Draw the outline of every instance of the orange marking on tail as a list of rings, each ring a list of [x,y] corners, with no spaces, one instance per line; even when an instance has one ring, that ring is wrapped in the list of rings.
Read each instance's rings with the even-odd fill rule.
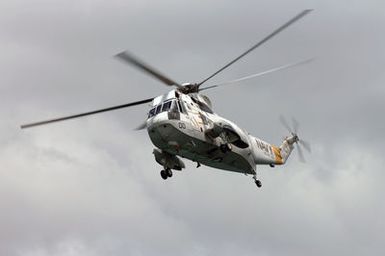
[[[276,164],[283,164],[283,159],[281,155],[280,149],[279,148],[275,146],[271,146],[272,148],[273,154],[274,152]]]

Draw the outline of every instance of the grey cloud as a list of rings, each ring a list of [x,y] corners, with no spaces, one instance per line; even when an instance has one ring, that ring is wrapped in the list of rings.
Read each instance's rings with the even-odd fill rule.
[[[384,107],[383,71],[385,37],[380,28],[385,21],[383,1],[312,1],[310,6],[308,1],[237,1],[171,1],[163,2],[141,1],[17,1],[0,2],[0,93],[1,97],[0,158],[0,255],[188,255],[347,255],[380,254],[384,249],[385,226],[382,220],[385,210],[382,203],[384,174],[382,153],[384,122],[382,115]],[[211,81],[215,83],[236,78],[276,66],[314,56],[316,61],[307,65],[223,89],[208,91],[217,112],[238,123],[251,133],[278,144],[286,132],[278,122],[278,115],[295,116],[301,123],[301,136],[313,143],[313,151],[305,165],[298,163],[295,151],[286,166],[274,168],[260,167],[259,171],[264,184],[262,190],[257,190],[250,179],[244,176],[203,167],[198,169],[191,163],[187,163],[187,169],[165,183],[158,177],[160,168],[153,159],[151,143],[144,132],[133,132],[133,128],[145,118],[146,105],[79,120],[23,131],[17,129],[21,123],[118,104],[161,94],[168,89],[156,81],[113,59],[112,55],[127,48],[179,82],[201,80],[301,10],[309,7],[316,9],[313,13]]]

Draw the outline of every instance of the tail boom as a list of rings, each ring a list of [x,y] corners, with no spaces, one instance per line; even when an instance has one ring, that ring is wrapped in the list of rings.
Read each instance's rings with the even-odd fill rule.
[[[252,139],[254,145],[253,156],[254,154],[255,163],[258,164],[283,165],[286,161],[294,148],[293,144],[299,139],[294,135],[292,136],[288,137],[283,141],[282,145],[278,147],[270,144],[259,139],[254,137]]]
[[[272,146],[274,154],[275,154],[276,158],[276,164],[281,165],[279,164],[284,164],[290,155],[294,148],[293,144],[297,142],[298,140],[298,136],[296,135],[292,135],[292,136],[285,138],[281,146],[280,147]]]

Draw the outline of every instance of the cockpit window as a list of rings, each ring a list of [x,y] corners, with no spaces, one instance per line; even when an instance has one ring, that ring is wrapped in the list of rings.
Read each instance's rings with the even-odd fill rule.
[[[156,115],[161,112],[162,105],[161,104],[157,106],[155,111],[155,115]]]
[[[174,101],[173,99],[172,104],[170,108],[170,112],[179,112],[178,107],[175,100]]]
[[[175,113],[184,112],[180,102],[179,100],[178,100],[175,99],[166,101],[162,104],[160,104],[154,107],[150,110],[148,114],[148,118],[150,118],[160,113],[161,112],[173,112]]]
[[[172,101],[168,101],[164,103],[162,109],[162,113],[164,111],[168,111],[171,107],[171,105]]]
[[[153,117],[155,114],[155,108],[153,108],[149,111],[148,116],[148,118]]]
[[[178,108],[179,106],[179,110],[182,114],[184,112],[182,106],[181,102],[178,100],[177,99]]]

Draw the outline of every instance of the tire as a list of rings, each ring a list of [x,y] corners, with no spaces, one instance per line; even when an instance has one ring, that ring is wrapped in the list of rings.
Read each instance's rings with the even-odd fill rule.
[[[166,171],[165,170],[161,170],[160,173],[161,176],[163,180],[166,180],[168,177],[168,175]]]
[[[166,172],[167,176],[171,178],[173,175],[173,173],[171,169],[166,169]]]

